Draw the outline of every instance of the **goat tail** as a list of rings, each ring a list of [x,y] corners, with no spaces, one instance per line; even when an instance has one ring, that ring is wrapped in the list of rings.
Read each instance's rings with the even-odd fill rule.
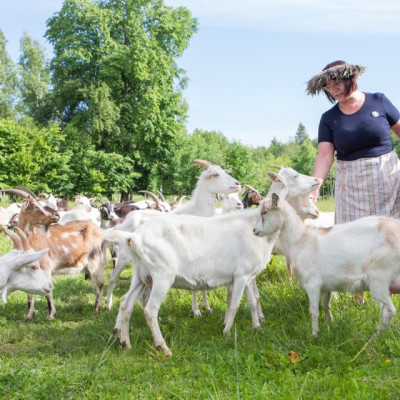
[[[134,236],[133,233],[119,230],[111,229],[103,229],[102,231],[104,239],[109,242],[117,244],[122,244],[127,242],[128,246],[130,243]]]

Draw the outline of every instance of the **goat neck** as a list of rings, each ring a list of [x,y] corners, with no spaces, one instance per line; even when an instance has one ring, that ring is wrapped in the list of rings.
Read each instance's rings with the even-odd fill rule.
[[[278,209],[269,211],[272,213],[281,213],[279,226],[277,226],[277,231],[279,231],[278,246],[286,257],[291,261],[296,254],[293,254],[293,250],[297,242],[305,240],[304,239],[308,228],[303,223],[295,210],[287,201],[280,199]]]
[[[206,188],[206,184],[200,180],[197,185],[192,194],[192,197],[190,201],[186,203],[172,211],[175,214],[186,214],[202,216],[213,216],[215,213],[216,197],[216,193],[210,193]]]

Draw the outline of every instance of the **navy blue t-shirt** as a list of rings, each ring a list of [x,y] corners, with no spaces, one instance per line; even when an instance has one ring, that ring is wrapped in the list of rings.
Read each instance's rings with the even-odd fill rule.
[[[365,93],[365,101],[360,110],[348,116],[342,112],[337,104],[322,115],[320,122],[318,136],[318,142],[328,142],[333,143],[336,153],[337,159],[347,161],[370,157],[376,157],[391,152],[393,148],[390,137],[390,127],[398,122],[400,118],[400,113],[386,97],[383,93]]]

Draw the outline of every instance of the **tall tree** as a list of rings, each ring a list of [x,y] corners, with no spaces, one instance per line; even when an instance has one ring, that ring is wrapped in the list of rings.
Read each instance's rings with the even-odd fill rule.
[[[185,7],[174,8],[165,6],[162,0],[65,0],[62,9],[49,20],[46,36],[54,47],[54,57],[51,63],[54,89],[53,102],[57,116],[63,125],[69,124],[77,128],[82,135],[86,135],[97,149],[116,152],[131,157],[135,164],[135,170],[141,174],[139,181],[140,188],[146,188],[155,175],[169,163],[172,142],[175,135],[183,129],[182,120],[185,110],[179,84],[185,72],[177,66],[175,59],[182,55],[197,27],[197,22]]]
[[[298,151],[296,155],[292,161],[291,166],[295,169],[300,173],[307,175],[312,175],[313,171],[314,162],[317,154],[317,150],[313,146],[310,140],[305,139],[301,144]]]
[[[22,113],[31,117],[38,122],[43,122],[42,113],[46,108],[44,102],[45,98],[49,91],[50,79],[50,75],[49,71],[46,67],[46,61],[44,49],[37,40],[33,40],[29,34],[25,32],[20,42],[20,48],[21,54],[19,62],[20,70],[20,101],[17,109]]]
[[[3,32],[0,29],[0,117],[7,118],[13,117],[16,115],[15,106],[16,99],[18,95],[18,83],[16,66],[8,55],[6,49],[6,39]]]
[[[295,135],[295,142],[300,145],[306,140],[309,140],[309,137],[307,131],[305,127],[302,123],[299,123],[298,128]]]

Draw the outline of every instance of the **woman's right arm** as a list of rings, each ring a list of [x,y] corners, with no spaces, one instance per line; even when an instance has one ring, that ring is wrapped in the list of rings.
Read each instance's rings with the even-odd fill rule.
[[[318,154],[315,161],[313,172],[313,176],[319,179],[320,183],[320,188],[331,167],[333,163],[334,159],[334,147],[333,143],[327,142],[320,142],[318,146]],[[316,202],[319,194],[319,188],[310,193],[310,197],[314,203]]]

